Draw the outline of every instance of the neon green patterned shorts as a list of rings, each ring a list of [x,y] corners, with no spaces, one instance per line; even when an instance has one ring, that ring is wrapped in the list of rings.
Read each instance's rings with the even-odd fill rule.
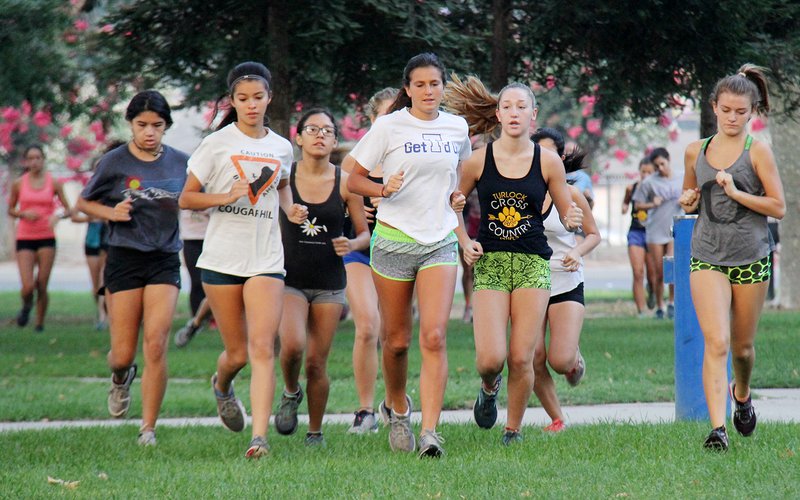
[[[770,279],[771,275],[771,260],[769,255],[760,260],[749,264],[734,266],[721,266],[707,263],[699,260],[692,257],[690,261],[690,272],[702,270],[710,270],[719,272],[725,274],[731,284],[754,284],[761,283]]]
[[[487,252],[474,264],[474,290],[495,290],[507,292],[523,288],[533,288],[549,290],[551,286],[549,261],[536,254],[528,254],[509,252]]]

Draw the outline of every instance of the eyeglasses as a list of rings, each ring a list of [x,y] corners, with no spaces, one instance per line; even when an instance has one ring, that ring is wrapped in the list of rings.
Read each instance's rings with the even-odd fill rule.
[[[333,137],[335,134],[335,129],[332,127],[321,127],[313,125],[305,125],[302,130],[306,133],[310,135],[315,136],[321,131],[322,131],[324,137]]]

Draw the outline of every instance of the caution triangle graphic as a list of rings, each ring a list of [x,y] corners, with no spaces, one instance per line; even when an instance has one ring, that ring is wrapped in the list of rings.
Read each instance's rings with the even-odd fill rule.
[[[263,192],[274,182],[280,171],[280,161],[275,159],[255,157],[244,155],[235,155],[230,158],[240,177],[248,180],[250,188],[248,195],[251,205],[255,205]],[[260,172],[257,178],[253,179],[249,172]]]

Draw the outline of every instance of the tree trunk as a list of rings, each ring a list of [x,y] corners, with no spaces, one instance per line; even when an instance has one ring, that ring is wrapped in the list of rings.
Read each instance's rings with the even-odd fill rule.
[[[290,2],[281,1],[268,1],[267,6],[267,30],[266,45],[268,52],[268,66],[272,74],[273,93],[271,102],[268,109],[268,114],[270,118],[270,127],[282,136],[288,138],[290,130],[290,121],[292,105],[291,100],[290,56],[288,23]]]
[[[508,33],[508,15],[510,11],[510,0],[493,0],[492,4],[493,26],[492,46],[491,77],[491,86],[494,91],[498,91],[508,83],[508,53],[507,46],[509,34]]]
[[[783,183],[786,202],[786,214],[780,225],[780,234],[781,248],[779,265],[780,301],[781,307],[793,309],[800,307],[800,164],[797,160],[800,156],[800,113],[796,112],[793,117],[782,114],[777,114],[771,118],[770,129],[776,161]],[[774,109],[782,109],[780,105]]]
[[[703,138],[709,137],[717,132],[716,119],[711,105],[709,101],[711,89],[713,88],[713,84],[711,85],[703,85],[700,91],[700,137]]]

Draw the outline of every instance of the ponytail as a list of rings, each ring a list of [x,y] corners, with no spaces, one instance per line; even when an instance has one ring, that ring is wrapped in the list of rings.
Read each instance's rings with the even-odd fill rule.
[[[467,76],[465,80],[461,80],[454,72],[445,88],[443,104],[447,110],[464,118],[468,122],[470,135],[485,134],[491,134],[500,124],[496,116],[496,112],[498,104],[498,96],[491,93],[479,79],[473,75]]]
[[[741,66],[735,74],[724,77],[717,82],[712,92],[710,100],[715,105],[720,95],[726,92],[738,95],[745,95],[750,96],[752,107],[755,111],[764,114],[768,113],[770,107],[769,103],[768,84],[764,68],[749,63]]]

